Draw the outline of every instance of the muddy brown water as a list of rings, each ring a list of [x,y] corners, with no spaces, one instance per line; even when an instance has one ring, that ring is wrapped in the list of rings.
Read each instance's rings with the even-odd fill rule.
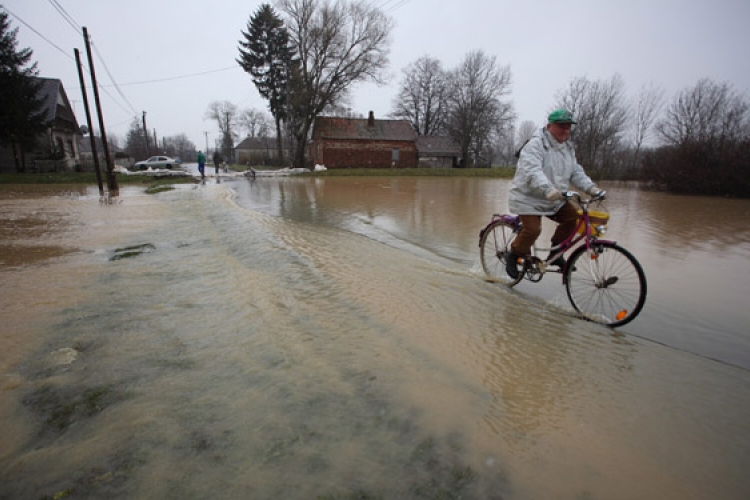
[[[477,257],[478,230],[494,212],[504,210],[507,181],[483,179],[310,179],[289,177],[205,183],[151,196],[126,187],[115,204],[100,204],[95,187],[0,187],[0,333],[0,498],[39,498],[65,494],[72,498],[385,498],[624,499],[747,498],[750,493],[750,349],[748,343],[749,202],[679,197],[644,192],[626,185],[609,185],[610,235],[640,258],[649,280],[649,299],[641,317],[617,331],[572,318],[558,278],[512,291],[482,280]]]

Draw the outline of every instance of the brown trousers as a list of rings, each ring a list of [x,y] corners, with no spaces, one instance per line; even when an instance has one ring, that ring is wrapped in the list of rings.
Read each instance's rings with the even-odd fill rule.
[[[511,246],[513,253],[520,256],[525,256],[530,254],[531,248],[541,233],[541,216],[537,215],[521,215],[522,228],[513,242]],[[552,246],[557,245],[563,241],[575,230],[578,217],[577,209],[570,202],[566,202],[558,212],[548,218],[558,223],[556,230],[552,237]]]

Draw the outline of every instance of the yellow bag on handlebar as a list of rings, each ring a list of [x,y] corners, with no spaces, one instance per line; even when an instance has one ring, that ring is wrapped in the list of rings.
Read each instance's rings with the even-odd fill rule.
[[[598,230],[598,226],[603,226],[605,229],[610,217],[608,212],[597,210],[588,210],[589,218],[592,230],[592,235],[595,237],[600,237],[603,233]],[[577,230],[578,234],[583,234],[585,231],[585,225],[580,225]],[[578,212],[579,218],[584,214],[579,208]]]

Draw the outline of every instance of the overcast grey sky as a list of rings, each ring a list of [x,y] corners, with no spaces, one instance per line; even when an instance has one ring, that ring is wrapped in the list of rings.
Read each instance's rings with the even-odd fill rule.
[[[371,110],[381,119],[391,111],[403,68],[425,54],[440,60],[446,69],[454,68],[469,51],[479,49],[497,58],[498,65],[509,65],[513,76],[512,99],[519,122],[527,120],[542,124],[558,90],[566,87],[572,78],[585,76],[592,80],[607,79],[619,72],[632,96],[644,84],[653,83],[665,89],[668,99],[704,77],[733,84],[736,90],[750,95],[750,66],[746,52],[750,46],[750,0],[630,0],[624,3],[605,0],[370,0],[394,18],[388,85],[361,84],[353,89],[352,111],[364,115]],[[19,48],[31,47],[41,77],[61,78],[81,124],[86,123],[72,49],[77,47],[86,58],[80,27],[85,25],[95,46],[95,71],[104,90],[101,94],[107,132],[124,138],[132,119],[146,110],[147,127],[161,137],[184,133],[200,148],[206,148],[206,131],[211,148],[218,136],[217,125],[203,118],[210,102],[228,100],[242,109],[251,108],[268,111],[247,74],[236,64],[239,38],[261,1],[213,0],[0,0],[10,14],[11,25],[18,28]]]

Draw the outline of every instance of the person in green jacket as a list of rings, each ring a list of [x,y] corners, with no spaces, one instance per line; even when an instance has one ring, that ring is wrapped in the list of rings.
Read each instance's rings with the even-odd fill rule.
[[[198,169],[200,173],[202,178],[205,179],[205,173],[204,173],[206,158],[205,154],[203,154],[201,150],[199,150],[197,155]]]

